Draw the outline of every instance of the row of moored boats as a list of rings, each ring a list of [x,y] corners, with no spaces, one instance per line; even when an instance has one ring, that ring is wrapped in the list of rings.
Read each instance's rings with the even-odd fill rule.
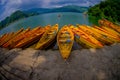
[[[59,26],[60,25],[56,24],[51,27],[52,26],[48,25],[44,27],[37,27],[31,30],[32,29],[28,28],[24,30],[23,28],[21,29],[16,32],[12,32],[3,34],[0,38],[0,47],[9,48],[9,49],[16,48],[24,48],[31,47],[37,49],[44,49],[51,45],[57,40],[57,44],[59,47],[60,52],[62,57],[65,59],[67,59],[69,57],[74,41],[74,40],[83,47],[86,48],[101,48],[105,46],[103,45],[110,45],[114,43],[119,43],[120,41],[120,26],[116,25],[111,22],[107,20],[103,19],[104,20],[99,20],[99,22],[100,26],[98,26],[94,25],[90,27],[91,26],[77,24],[76,26],[72,25],[67,25],[63,26],[59,31]]]

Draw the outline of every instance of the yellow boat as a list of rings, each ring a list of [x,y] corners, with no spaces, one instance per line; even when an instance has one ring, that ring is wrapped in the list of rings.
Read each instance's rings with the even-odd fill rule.
[[[58,44],[61,55],[62,56],[64,60],[68,59],[69,56],[71,52],[74,40],[74,36],[73,32],[69,29],[69,27],[65,25],[65,26],[62,27],[57,36],[57,44]]]
[[[89,35],[93,36],[95,38],[101,42],[101,43],[106,44],[108,45],[113,43],[113,41],[112,41],[107,37],[104,35],[100,34],[94,30],[92,30],[90,26],[82,25],[77,25],[77,27],[81,29],[83,31]]]
[[[83,31],[79,28],[78,27],[70,26],[70,27],[73,32],[74,33],[76,42],[83,46],[83,47],[88,48],[102,48],[103,46],[103,44],[96,39],[90,35],[89,35]]]
[[[114,30],[110,28],[103,26],[101,27],[110,33],[113,34],[114,34],[118,36],[120,39],[120,34]]]
[[[11,40],[18,35],[25,29],[22,28],[16,32],[12,32],[9,36],[8,35],[2,44],[1,43],[2,47],[4,47],[4,43],[5,44]]]
[[[101,25],[111,28],[120,33],[120,26],[116,25],[109,21],[105,19],[100,20],[98,21],[100,25]]]
[[[0,40],[0,46],[2,47],[3,40],[4,42],[5,40],[9,35],[11,33],[7,33],[3,35]]]
[[[38,27],[34,28],[34,29],[30,31],[23,35],[25,36],[21,37],[22,41],[21,39],[13,48],[22,48],[25,47],[23,48],[27,47],[37,41],[38,41],[38,40],[43,34],[45,30],[43,29],[45,28]],[[18,40],[19,40],[19,39],[18,38]]]
[[[120,39],[114,36],[109,34],[108,32],[103,32],[106,30],[102,31],[102,29],[100,30],[97,28],[91,27],[91,29],[99,33],[100,34],[105,35],[107,37],[112,41],[114,42],[112,43],[120,42]]]
[[[21,29],[16,32],[12,32],[7,34],[5,38],[4,36],[4,38],[1,42],[0,44],[3,48],[3,45],[16,36],[24,30],[23,28]]]
[[[51,25],[48,25],[44,27],[45,32],[44,33],[48,30],[50,29]],[[34,44],[29,46],[29,48],[34,48],[34,50],[37,44],[39,42],[34,43]],[[41,39],[37,40],[39,41]],[[41,38],[41,37],[40,36],[40,38]]]
[[[1,34],[0,41],[1,43],[2,41],[5,37],[6,35],[7,37],[7,33],[6,33],[2,35]]]
[[[25,30],[22,28],[21,29],[14,33],[14,34],[10,40],[17,36]]]
[[[53,25],[55,26],[49,28],[41,37],[37,44],[36,43],[35,49],[45,49],[46,48],[53,43],[56,37],[58,30],[58,24]]]
[[[15,44],[19,41],[20,41],[21,36],[22,36],[29,31],[30,31],[30,28],[27,28],[27,29],[23,31],[17,35],[13,38],[3,45],[3,47],[8,48],[13,48],[11,47],[15,46]],[[19,39],[19,40],[18,41],[18,39]]]
[[[39,36],[40,33],[42,32],[42,36],[45,31],[50,28],[50,25],[45,26],[44,28],[43,27],[40,27],[39,26],[35,28],[33,28],[32,30],[29,30],[25,32],[25,33],[20,35],[20,36],[18,36],[18,38],[17,38],[13,41],[14,45],[12,44],[12,47],[11,48],[14,48],[16,44],[17,45],[18,44],[20,45],[21,44],[21,48],[22,46],[26,45],[26,47],[28,47],[35,43],[34,42],[36,42],[39,41],[39,39],[41,36],[39,37],[36,40],[32,41],[32,39],[34,39],[35,37],[38,37],[34,35],[37,35],[37,33],[36,32],[38,32],[38,36]],[[32,36],[31,41],[33,43],[29,44],[26,41],[27,41],[27,39],[29,39]],[[17,46],[17,47],[20,47],[20,46]],[[40,29],[42,29],[42,31]],[[24,44],[26,42],[26,44]],[[38,32],[39,31],[39,32]],[[41,31],[41,32],[40,31]],[[28,41],[29,42],[29,41]],[[20,42],[21,42],[21,43]],[[22,44],[23,44],[23,45]],[[27,45],[28,44],[28,45]]]
[[[5,43],[11,39],[14,34],[14,32],[9,32],[11,33],[7,33],[7,35],[1,40],[0,45],[1,46]]]
[[[101,26],[102,27],[94,26],[93,27],[102,31],[108,34],[115,39],[119,41],[118,42],[120,41],[120,37],[119,33],[118,33],[115,31],[107,27]]]
[[[24,32],[24,34],[19,35],[21,36],[15,37],[17,38],[13,40],[16,42],[20,42],[19,41],[25,38],[27,38],[33,34],[42,27],[37,27],[31,30],[29,30],[29,29]]]

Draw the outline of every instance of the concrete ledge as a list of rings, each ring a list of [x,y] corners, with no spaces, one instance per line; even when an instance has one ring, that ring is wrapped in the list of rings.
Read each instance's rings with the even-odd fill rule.
[[[70,56],[68,60],[66,61],[63,60],[60,54],[59,50],[45,50],[47,51],[41,50],[35,50],[31,48],[25,49],[26,50],[19,49],[15,48],[17,49],[8,50],[3,48],[0,48],[0,79],[3,80],[119,80],[120,78],[120,44],[116,44],[109,46],[105,46],[104,48],[100,49],[90,49],[74,50],[72,51]]]

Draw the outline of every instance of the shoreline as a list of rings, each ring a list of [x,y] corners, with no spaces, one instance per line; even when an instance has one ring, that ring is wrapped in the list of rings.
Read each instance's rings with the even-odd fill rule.
[[[71,51],[78,50],[88,50],[95,49],[95,50],[100,49],[104,49],[104,48],[108,47],[117,46],[115,45],[120,46],[120,43],[115,43],[111,45],[106,45],[102,48],[85,48],[79,45],[78,43],[74,43],[74,44]],[[59,51],[59,49],[57,45],[55,43],[55,46],[51,48],[50,47],[49,45],[48,49],[42,49],[44,50],[36,49],[32,48],[34,47],[22,48],[12,48],[14,49],[18,49],[22,50],[31,49],[35,50],[46,51],[50,50],[53,51],[51,50],[55,51]],[[0,49],[11,50],[13,49],[9,49],[0,47]]]

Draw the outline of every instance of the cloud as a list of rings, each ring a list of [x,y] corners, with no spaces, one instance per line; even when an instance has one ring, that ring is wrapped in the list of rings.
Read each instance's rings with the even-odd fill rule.
[[[48,8],[55,7],[59,7],[69,5],[74,5],[85,6],[94,5],[92,4],[97,3],[101,1],[102,0],[0,0],[0,14],[1,12],[0,18],[0,22],[2,20],[7,16],[8,16],[15,11],[19,9],[22,10],[33,8],[37,8],[41,7]]]
[[[0,0],[0,5],[4,5],[5,4],[7,0]]]
[[[21,4],[22,3],[21,0],[13,0],[15,1],[11,0],[1,0],[1,9],[2,11],[0,16],[0,20],[5,18],[6,16],[10,15],[10,14],[18,9],[19,9],[19,7]]]

